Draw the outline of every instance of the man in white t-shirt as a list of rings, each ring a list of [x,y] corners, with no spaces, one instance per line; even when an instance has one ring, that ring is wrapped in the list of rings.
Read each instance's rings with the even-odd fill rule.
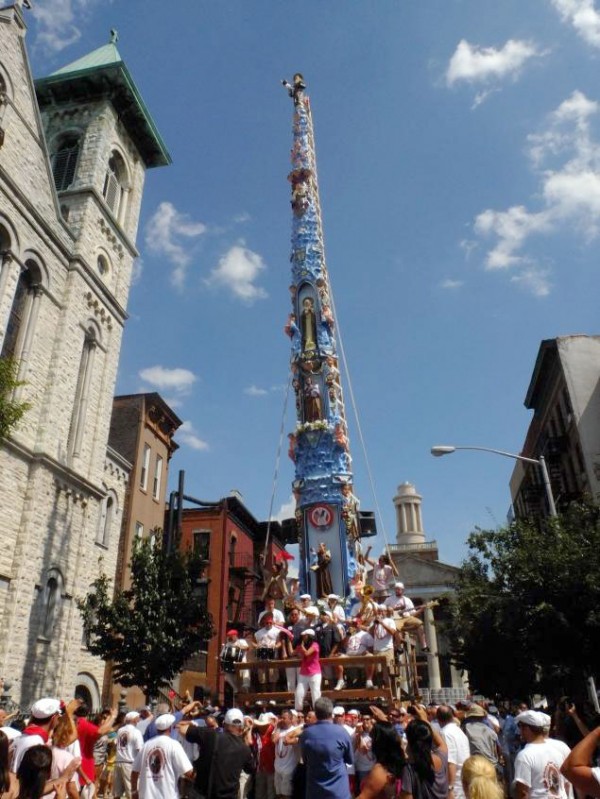
[[[275,626],[273,617],[270,613],[263,617],[263,626],[254,633],[254,644],[252,644],[256,650],[256,659],[259,661],[273,660],[278,659],[282,644],[280,639],[281,631],[280,627]],[[262,685],[268,682],[268,690],[274,691],[279,674],[279,670],[270,668],[262,668],[258,670],[258,682]]]
[[[125,725],[118,730],[116,740],[116,756],[113,789],[113,796],[117,799],[122,796],[131,799],[131,775],[133,762],[144,745],[143,738],[136,726],[141,716],[137,711],[131,711],[125,715]]]
[[[425,636],[423,621],[417,616],[425,609],[426,605],[416,609],[413,602],[409,597],[405,595],[405,589],[404,584],[400,581],[394,582],[394,594],[386,599],[384,604],[393,610],[395,618],[402,620],[401,632],[406,631],[414,634],[418,636],[421,647],[424,652],[428,652],[427,642]]]
[[[372,637],[369,632],[363,629],[361,623],[357,618],[352,618],[348,624],[348,635],[342,644],[343,652],[339,657],[350,656],[358,656],[367,654],[373,651],[374,642]],[[367,682],[367,687],[373,687],[374,665],[366,665],[364,671]],[[335,665],[335,676],[338,681],[344,681],[344,665]]]
[[[567,783],[560,769],[570,750],[564,743],[546,739],[546,731],[550,726],[551,720],[548,715],[538,711],[528,710],[516,716],[516,722],[525,747],[516,755],[514,773],[515,799],[568,799]]]
[[[297,738],[292,742],[286,743],[286,736],[295,729],[301,729],[302,725],[295,724],[294,711],[287,709],[282,711],[280,721],[272,736],[272,740],[275,746],[275,771],[274,778],[275,796],[284,799],[291,799],[293,791],[292,780],[294,771],[300,760],[300,749]]]
[[[447,705],[441,705],[437,708],[436,717],[443,737],[447,745],[448,751],[448,792],[449,799],[466,799],[461,779],[463,762],[470,756],[470,749],[469,740],[455,720],[453,710]]]
[[[386,617],[386,605],[378,605],[375,619],[370,629],[374,642],[373,651],[375,655],[385,655],[388,670],[393,673],[395,668],[394,643],[394,637],[396,633],[396,627],[394,619]],[[373,688],[373,681],[367,680],[365,684],[365,688]]]
[[[173,714],[163,714],[156,719],[155,724],[158,734],[143,745],[142,749],[137,753],[132,765],[131,782],[131,792],[134,799],[179,799],[178,782],[181,777],[193,779],[193,766],[180,743],[169,736],[176,720]]]
[[[275,624],[282,625],[285,623],[285,617],[282,611],[276,608],[275,603],[275,599],[271,598],[267,598],[265,601],[265,608],[259,615],[257,621],[259,626],[260,626],[265,616],[269,614],[272,615]]]

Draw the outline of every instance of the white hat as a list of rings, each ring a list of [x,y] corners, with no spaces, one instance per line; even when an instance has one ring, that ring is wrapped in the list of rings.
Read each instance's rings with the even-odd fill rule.
[[[303,594],[299,596],[299,599],[304,600],[309,599],[309,600],[311,599],[311,595],[309,594]]]
[[[244,724],[244,716],[241,710],[234,708],[230,708],[225,715],[224,724],[228,725],[233,724]]]
[[[314,616],[319,615],[319,610],[316,606],[312,606],[312,605],[305,608],[303,608],[303,613],[306,615],[310,615]]]
[[[339,715],[345,715],[345,709],[341,706],[335,706],[333,709],[333,714],[334,716]]]
[[[60,700],[53,698],[47,697],[39,700],[32,705],[31,712],[32,717],[38,719],[45,719],[57,714],[60,710]]]
[[[327,596],[327,599],[332,599],[339,600],[339,596],[336,594],[332,593]]]
[[[329,617],[330,619],[333,618],[331,611],[328,610],[324,608],[323,608],[319,610],[319,615],[325,615]]]
[[[254,724],[258,726],[265,726],[270,724],[274,721],[277,721],[277,716],[270,712],[265,712],[260,715],[259,718],[254,721]]]
[[[400,581],[398,581],[394,583],[394,587],[404,589],[404,583]]]
[[[137,711],[129,711],[125,716],[125,722],[129,722],[134,720],[140,717],[140,713]]]
[[[352,710],[347,711],[347,715],[354,716],[360,716],[360,712],[356,709],[350,709]]]
[[[305,635],[314,636],[316,635],[315,631],[311,628],[306,628],[308,629],[303,630],[301,634],[303,636]]]
[[[175,724],[176,720],[175,715],[168,713],[158,716],[155,722],[155,726],[158,731],[165,731],[171,728]],[[126,719],[131,714],[127,714]]]
[[[537,728],[544,728],[550,726],[551,720],[550,716],[540,711],[528,710],[517,715],[515,720],[517,724],[522,724]]]

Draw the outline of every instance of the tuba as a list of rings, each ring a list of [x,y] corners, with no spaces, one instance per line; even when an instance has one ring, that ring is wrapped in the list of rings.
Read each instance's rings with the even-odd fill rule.
[[[361,603],[358,615],[359,615],[363,622],[367,622],[372,620],[375,614],[374,604],[372,597],[374,590],[373,585],[365,585],[361,590]]]

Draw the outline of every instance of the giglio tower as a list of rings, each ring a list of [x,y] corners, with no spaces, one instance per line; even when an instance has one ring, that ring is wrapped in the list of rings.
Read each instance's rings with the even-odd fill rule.
[[[296,401],[297,422],[295,431],[289,435],[289,454],[295,465],[295,479],[293,483],[300,548],[300,580],[302,589],[317,598],[332,592],[342,596],[348,595],[360,547],[358,502],[353,493],[353,477],[345,409],[337,354],[334,311],[325,258],[311,109],[302,75],[296,73],[292,84],[283,82],[294,104],[293,126],[292,169],[288,177],[291,187],[292,226],[291,259],[292,282],[290,286],[292,308],[285,329],[291,340],[291,372]]]

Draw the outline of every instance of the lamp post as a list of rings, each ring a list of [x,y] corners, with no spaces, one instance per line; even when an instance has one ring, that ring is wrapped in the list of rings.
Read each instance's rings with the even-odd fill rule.
[[[488,452],[524,462],[539,465],[541,472],[549,508],[549,513],[551,517],[556,517],[557,513],[549,476],[544,456],[542,455],[537,459],[531,458],[497,449],[477,446],[457,446],[439,445],[431,448],[431,454],[437,457],[453,453],[458,450],[471,450]]]

